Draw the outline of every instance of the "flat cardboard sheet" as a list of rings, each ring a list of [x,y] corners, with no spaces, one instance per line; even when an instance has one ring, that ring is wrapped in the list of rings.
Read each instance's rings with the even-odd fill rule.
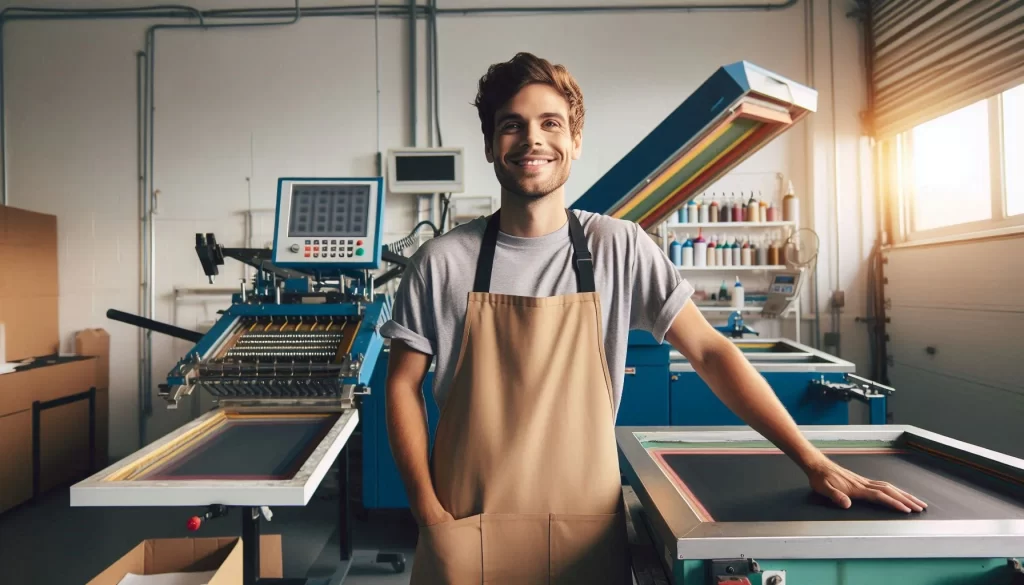
[[[152,575],[137,575],[133,573],[128,573],[117,585],[207,585],[217,571],[206,571],[204,572],[185,572],[167,573]]]

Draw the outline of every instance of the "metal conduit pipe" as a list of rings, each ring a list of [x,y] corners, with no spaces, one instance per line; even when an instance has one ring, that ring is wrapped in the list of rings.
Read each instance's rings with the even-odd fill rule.
[[[142,50],[136,53],[137,63],[137,169],[139,224],[140,229],[139,250],[140,281],[147,272],[146,237],[147,221],[143,211],[146,205],[146,183],[145,166],[146,162],[145,123],[146,118],[144,98],[146,90],[146,74],[147,70],[146,55]],[[139,449],[145,445],[147,419],[141,415],[145,403],[144,388],[146,388],[145,375],[150,369],[145,360],[145,342],[147,331],[139,328],[138,333],[137,377],[138,381],[137,394],[139,418],[138,423],[138,433]],[[145,306],[146,290],[143,282],[140,282],[138,304],[140,308]]]
[[[416,14],[417,4],[417,0],[408,0],[409,12],[409,82],[410,86],[409,91],[410,102],[409,106],[410,124],[410,146],[417,147],[417,109],[418,105],[417,101],[417,71],[418,67],[417,58],[417,35],[418,19]]]

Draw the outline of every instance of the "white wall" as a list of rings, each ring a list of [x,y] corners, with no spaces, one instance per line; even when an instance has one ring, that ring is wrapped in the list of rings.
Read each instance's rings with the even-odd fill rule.
[[[779,173],[792,180],[803,199],[805,224],[822,235],[821,296],[834,287],[846,288],[849,318],[863,314],[862,258],[871,241],[861,236],[862,213],[872,216],[870,182],[860,180],[865,161],[856,123],[864,93],[857,25],[844,16],[848,6],[837,2],[833,13],[838,163],[843,251],[838,278],[832,276],[832,118],[827,1],[815,0],[812,15],[803,1],[783,11],[448,17],[439,18],[440,118],[445,144],[467,147],[466,195],[497,194],[498,187],[482,153],[478,119],[471,106],[478,79],[488,65],[524,49],[567,65],[584,89],[587,111],[583,153],[567,186],[573,201],[721,65],[745,59],[802,83],[813,82],[820,92],[818,113],[741,165],[729,178],[730,185],[762,185]],[[372,19],[310,18],[285,28],[160,32],[157,37],[154,187],[160,192],[156,225],[158,260],[156,317],[188,328],[213,319],[227,297],[192,298],[174,303],[173,288],[206,285],[193,249],[194,233],[212,231],[225,246],[244,245],[244,211],[273,208],[276,177],[289,174],[370,174],[377,141]],[[74,331],[91,326],[105,326],[112,334],[112,450],[116,457],[135,450],[138,333],[103,317],[107,307],[138,313],[139,275],[136,128],[136,51],[142,50],[146,21],[12,23],[5,26],[10,205],[57,214],[61,243],[61,336],[67,350]],[[407,22],[381,19],[381,148],[408,144]],[[413,201],[393,195],[385,213],[391,240],[403,236],[413,223]],[[154,334],[154,382],[159,383],[187,345]],[[866,366],[867,342],[852,323],[843,323],[843,356]],[[168,414],[156,401],[149,440],[182,424],[191,409]],[[253,245],[262,246],[270,237],[269,216],[258,212]],[[425,87],[420,87],[419,145],[427,143]],[[229,262],[217,286],[235,287],[243,271]],[[272,6],[275,2],[196,2],[197,7]],[[425,28],[419,25],[420,85],[425,81]],[[813,20],[813,60],[807,50],[808,20]],[[764,334],[793,336],[791,323]]]

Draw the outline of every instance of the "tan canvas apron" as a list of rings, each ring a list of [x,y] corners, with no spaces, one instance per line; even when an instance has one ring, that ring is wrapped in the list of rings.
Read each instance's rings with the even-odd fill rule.
[[[462,345],[450,391],[440,416],[430,463],[434,487],[441,504],[456,519],[421,528],[411,574],[411,585],[550,584],[621,585],[631,583],[614,427],[612,386],[603,347],[600,299],[594,288],[593,266],[582,227],[575,215],[567,211],[579,289],[577,294],[538,298],[488,293],[498,230],[498,213],[490,218],[477,268],[476,284],[469,298]]]

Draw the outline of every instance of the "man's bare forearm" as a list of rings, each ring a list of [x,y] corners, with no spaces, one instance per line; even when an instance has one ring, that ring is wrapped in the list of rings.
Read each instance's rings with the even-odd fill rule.
[[[804,437],[767,382],[752,366],[733,343],[723,339],[712,351],[707,352],[703,359],[694,364],[697,371],[707,382],[719,399],[750,426],[775,444],[805,470],[819,464],[824,458],[823,454]]]
[[[439,504],[434,491],[430,475],[428,456],[428,433],[425,406],[421,390],[406,383],[389,381],[386,391],[386,414],[389,442],[398,471],[406,487],[412,511],[418,518],[425,509]]]

